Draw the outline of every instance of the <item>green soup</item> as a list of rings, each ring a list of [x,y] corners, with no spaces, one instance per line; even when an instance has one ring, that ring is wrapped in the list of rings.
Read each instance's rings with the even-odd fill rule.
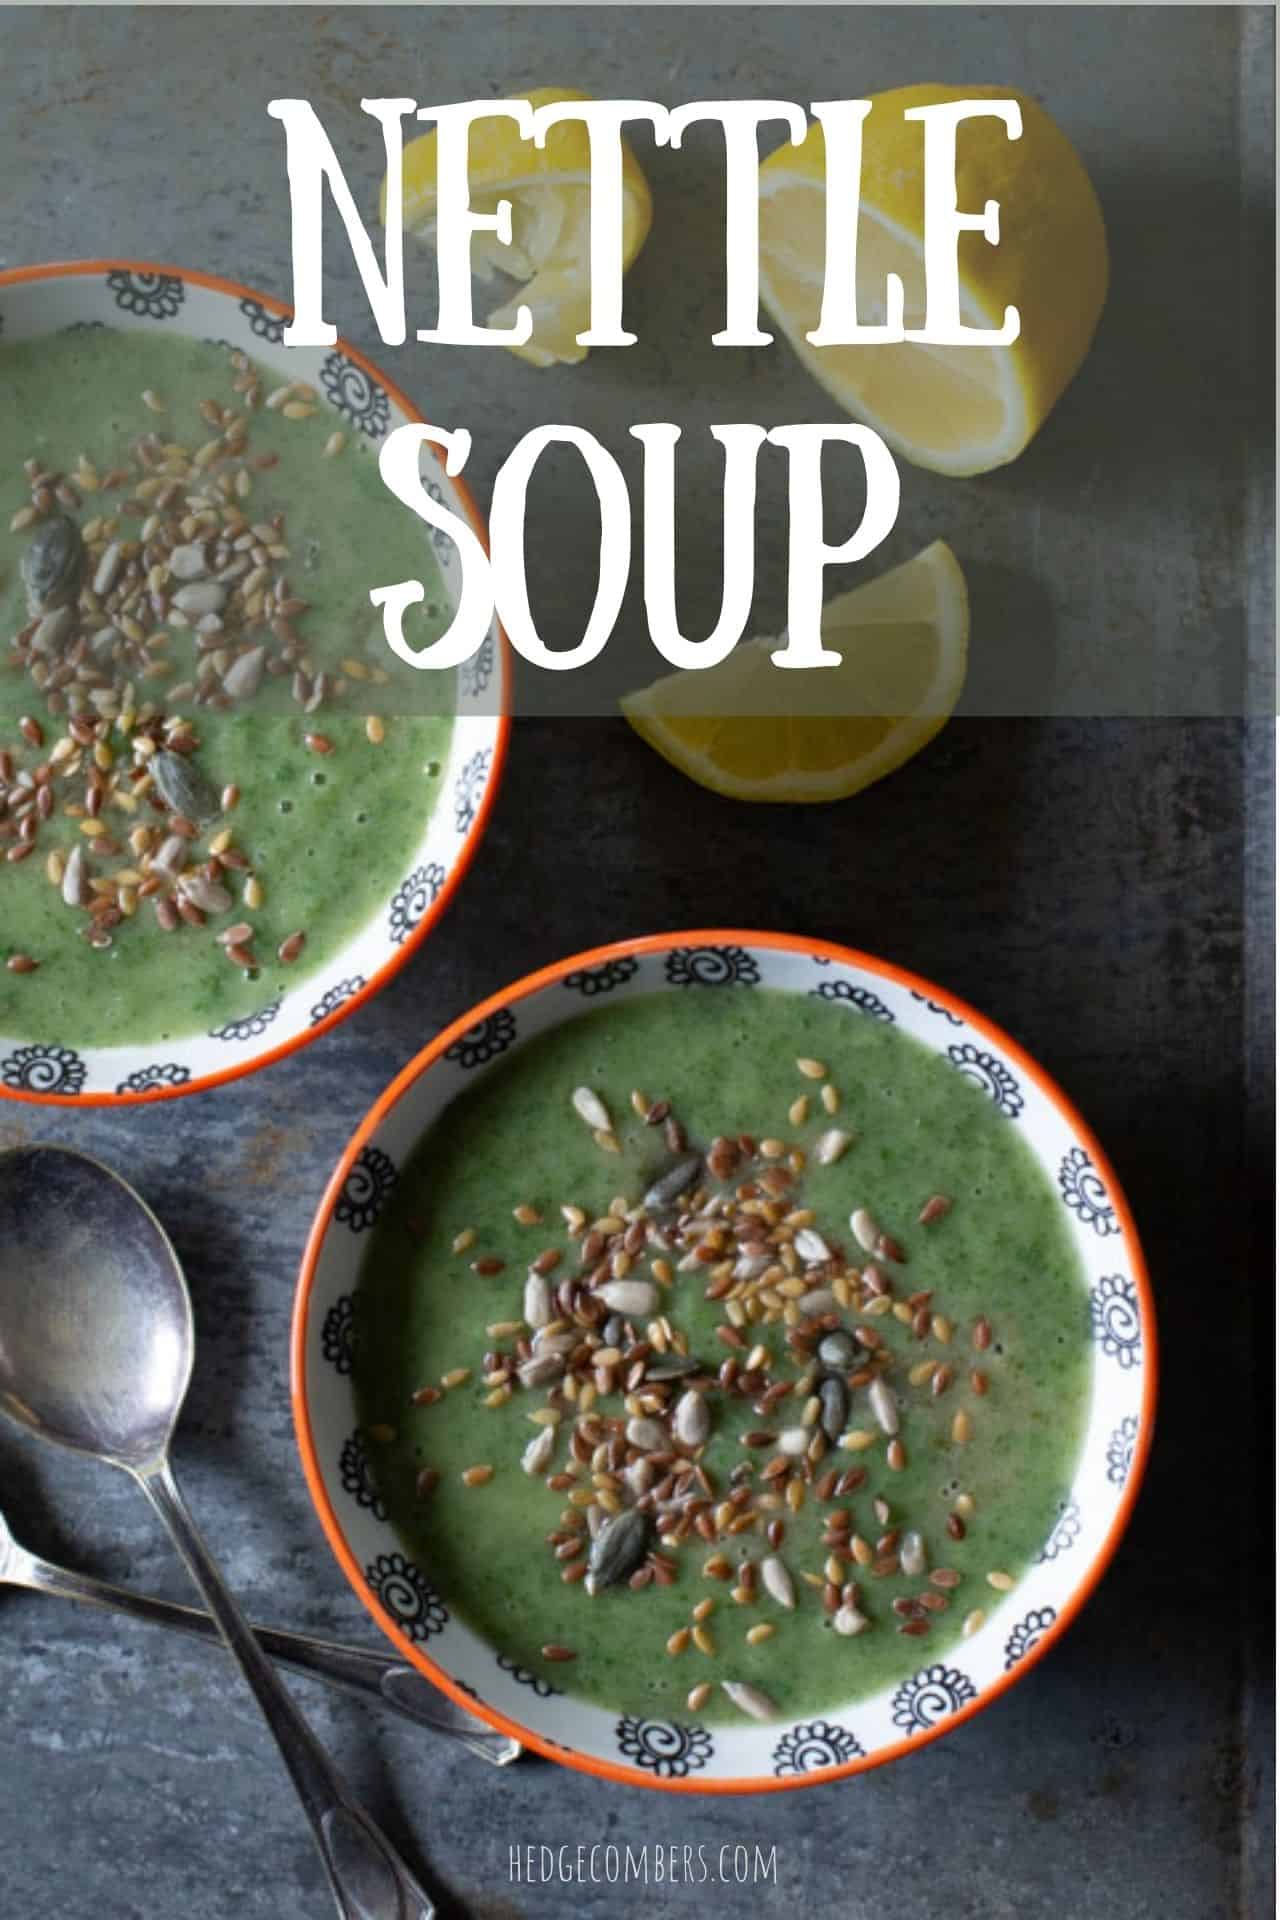
[[[452,717],[397,713],[391,658],[368,598],[370,587],[412,576],[427,588],[416,634],[430,639],[444,627],[444,590],[423,529],[384,492],[371,446],[308,390],[270,407],[277,381],[219,346],[150,333],[91,328],[0,348],[0,432],[10,492],[0,527],[0,630],[8,639],[8,670],[0,673],[0,1032],[27,1038],[102,1046],[184,1036],[242,1016],[332,957],[389,898],[407,870],[435,800]],[[218,801],[182,856],[187,873],[213,862],[214,908],[173,921],[184,883],[152,863],[171,831],[171,814],[144,757],[178,725],[178,744]],[[83,560],[78,580],[46,608],[29,601],[23,558],[57,515],[76,528]],[[52,810],[33,805],[30,781],[52,764]],[[64,899],[65,865],[77,845],[85,876]],[[249,925],[230,960],[220,933]]]
[[[764,1696],[763,1715],[797,1716],[873,1693],[929,1662],[1014,1583],[1050,1534],[1072,1478],[1087,1402],[1088,1296],[1058,1199],[1015,1127],[963,1075],[896,1027],[814,995],[699,988],[638,997],[574,1019],[518,1047],[452,1104],[404,1169],[371,1236],[355,1302],[355,1378],[370,1470],[397,1530],[448,1603],[500,1652],[567,1691],[639,1715],[738,1715],[719,1683],[745,1683]],[[696,1152],[707,1156],[677,1201],[644,1200],[654,1181]],[[570,1346],[568,1374],[547,1379],[557,1344]],[[649,1125],[636,1107],[670,1102],[670,1118]],[[521,1462],[550,1419],[546,1459]],[[584,1087],[604,1101],[610,1126],[580,1096]]]

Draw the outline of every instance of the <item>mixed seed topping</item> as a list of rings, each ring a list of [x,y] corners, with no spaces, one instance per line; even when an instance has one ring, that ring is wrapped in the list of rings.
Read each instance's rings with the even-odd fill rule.
[[[28,614],[0,662],[27,682],[45,718],[23,713],[10,743],[0,742],[0,856],[14,866],[44,852],[44,871],[91,948],[108,950],[121,924],[148,909],[161,931],[204,930],[231,963],[252,973],[258,965],[252,915],[265,904],[264,882],[234,834],[238,788],[216,786],[200,767],[199,713],[241,709],[277,680],[307,720],[305,743],[314,753],[330,753],[334,743],[312,723],[322,708],[390,678],[384,669],[350,658],[335,673],[317,665],[304,633],[308,602],[291,585],[292,552],[285,511],[254,499],[279,455],[253,448],[254,418],[264,409],[299,422],[318,412],[316,393],[300,381],[265,391],[262,376],[244,354],[232,351],[228,395],[199,403],[208,438],[195,447],[164,436],[165,397],[149,389],[139,397],[149,419],[105,471],[82,452],[66,472],[29,457],[22,472],[28,499],[9,518],[10,532],[29,535],[20,566]],[[302,954],[307,931],[298,928],[277,945],[276,960],[291,965]],[[41,956],[14,952],[5,961],[10,974],[32,974]],[[370,715],[364,733],[373,746],[386,738],[383,719]],[[346,436],[335,431],[323,447],[328,458],[342,453]]]
[[[478,1372],[487,1408],[519,1404],[533,1428],[518,1465],[562,1504],[544,1539],[562,1581],[587,1595],[707,1582],[684,1625],[664,1635],[665,1657],[701,1656],[733,1705],[759,1720],[777,1715],[769,1696],[733,1673],[735,1646],[785,1645],[787,1634],[823,1624],[843,1639],[888,1632],[923,1641],[956,1603],[968,1576],[947,1563],[950,1543],[967,1538],[978,1505],[971,1492],[955,1492],[945,1515],[902,1512],[892,1493],[913,1444],[965,1448],[990,1384],[984,1361],[995,1337],[987,1314],[961,1327],[940,1310],[930,1289],[909,1284],[910,1247],[865,1204],[852,1206],[847,1228],[818,1218],[803,1191],[810,1154],[826,1166],[857,1143],[846,1129],[837,1155],[790,1141],[726,1132],[695,1146],[669,1103],[634,1091],[631,1109],[663,1138],[669,1163],[638,1195],[617,1194],[597,1216],[573,1200],[559,1206],[563,1234],[549,1238],[541,1208],[523,1200],[512,1211],[535,1245],[507,1318],[493,1320],[478,1368],[456,1366],[412,1396],[416,1407],[435,1405]],[[595,1089],[577,1086],[569,1104],[605,1154],[619,1151],[609,1104]],[[678,1309],[684,1288],[717,1305],[716,1352],[693,1352]],[[909,1233],[945,1233],[951,1197],[925,1193]],[[722,1425],[738,1430],[741,1458],[713,1471],[706,1454]],[[787,1534],[805,1507],[819,1514],[818,1546],[795,1552]],[[823,1062],[798,1059],[800,1076],[831,1090],[824,1113],[841,1103]],[[488,1484],[496,1468],[480,1462],[461,1474],[468,1488]],[[466,1226],[452,1240],[455,1255],[479,1250],[479,1235]],[[471,1270],[498,1278],[506,1263],[479,1251]],[[440,1478],[431,1467],[419,1474],[418,1494],[429,1499]],[[710,1699],[710,1678],[689,1691],[691,1711]],[[985,1584],[1003,1594],[1015,1580],[996,1567]],[[565,1640],[543,1658],[573,1659],[572,1633]],[[985,1614],[972,1606],[963,1631],[974,1632]]]

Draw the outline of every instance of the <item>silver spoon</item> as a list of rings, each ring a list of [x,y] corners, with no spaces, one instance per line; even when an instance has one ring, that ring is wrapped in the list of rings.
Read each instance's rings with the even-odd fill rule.
[[[57,1146],[35,1146],[0,1153],[0,1408],[38,1435],[129,1471],[161,1516],[268,1723],[310,1821],[341,1920],[433,1920],[435,1907],[395,1850],[361,1808],[283,1686],[226,1587],[186,1507],[168,1462],[169,1444],[191,1375],[194,1338],[190,1297],[174,1250],[158,1221],[129,1185],[95,1159]]]
[[[506,1766],[522,1755],[521,1744],[462,1710],[432,1686],[415,1668],[370,1649],[254,1624],[252,1630],[262,1648],[275,1663],[381,1705],[438,1734],[457,1739],[475,1755],[496,1766]],[[14,1538],[4,1515],[0,1511],[0,1584],[71,1600],[182,1631],[207,1642],[220,1640],[219,1629],[210,1615],[198,1609],[117,1586],[37,1558]]]

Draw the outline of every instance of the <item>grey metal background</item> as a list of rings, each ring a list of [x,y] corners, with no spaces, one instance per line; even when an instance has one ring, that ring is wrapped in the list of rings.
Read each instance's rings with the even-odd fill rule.
[[[0,1142],[57,1137],[102,1153],[134,1177],[170,1227],[193,1282],[201,1349],[177,1458],[197,1512],[246,1602],[263,1618],[360,1636],[365,1618],[330,1559],[302,1487],[287,1407],[286,1327],[298,1252],[324,1178],[354,1121],[413,1050],[450,1018],[517,973],[594,941],[660,926],[732,923],[812,930],[874,949],[943,981],[999,1018],[1058,1076],[1103,1136],[1138,1213],[1163,1313],[1164,1405],[1150,1481],[1115,1568],[1063,1646],[996,1708],[917,1756],[853,1782],[763,1801],[678,1800],[605,1785],[532,1761],[504,1776],[307,1685],[305,1704],[378,1815],[471,1915],[804,1914],[1203,1920],[1270,1913],[1269,1691],[1248,1564],[1264,1532],[1249,1475],[1264,1390],[1254,1366],[1255,1302],[1272,1300],[1272,1266],[1248,1216],[1269,1175],[1271,727],[1231,722],[964,720],[892,780],[838,809],[749,811],[689,788],[615,722],[518,726],[505,791],[473,876],[430,945],[378,1002],[298,1059],[217,1094],[130,1116],[0,1110]],[[6,184],[4,263],[128,251],[224,271],[283,293],[287,227],[268,93],[300,92],[354,141],[360,92],[461,98],[525,77],[670,98],[769,91],[802,99],[925,75],[1006,77],[1042,91],[1087,150],[1126,240],[1119,275],[1140,293],[1140,261],[1167,250],[1165,188],[1190,196],[1209,249],[1238,216],[1238,60],[1270,61],[1267,19],[1223,10],[401,10],[1,10],[0,177]],[[42,1600],[0,1597],[0,1912],[43,1920],[310,1920],[328,1908],[304,1826],[245,1694],[217,1656]],[[1099,615],[1128,635],[1181,605],[1187,521],[1156,507],[1156,481],[1210,501],[1234,455],[1208,433],[1210,369],[1187,381],[1181,315],[1110,318],[1098,365],[1026,463],[976,488],[906,473],[900,549],[953,533],[984,604],[1025,605],[1028,621],[1083,592],[1072,541],[1087,541]],[[443,381],[488,473],[519,422],[567,414],[613,434],[709,377],[707,363],[669,368],[652,350],[546,379],[497,356],[453,354],[400,377],[424,403]],[[97,1571],[182,1597],[183,1577],[138,1498],[116,1477],[46,1453],[0,1430],[0,1502],[29,1544]],[[777,1885],[597,1890],[510,1885],[508,1848],[579,1841],[777,1845]],[[1158,385],[1167,413],[1125,485],[1091,442],[1107,411]],[[776,419],[821,414],[812,393],[780,375],[765,404]],[[671,297],[656,253],[635,285],[638,322]],[[692,189],[664,162],[658,191],[679,222]],[[1214,605],[1243,599],[1245,579],[1215,571],[1204,587]],[[572,538],[569,520],[541,563],[552,596]],[[1267,180],[1265,99],[1249,153],[1260,194]],[[1256,619],[1266,621],[1268,575],[1253,582]],[[1126,179],[1147,184],[1127,202],[1104,189]]]
[[[383,169],[382,133],[359,99],[391,93],[429,103],[500,94],[521,83],[572,83],[599,95],[662,99],[860,95],[920,78],[1001,80],[1041,97],[1079,147],[1105,207],[1112,289],[1085,368],[1030,449],[1012,466],[965,484],[903,466],[899,522],[867,570],[905,558],[936,536],[953,543],[970,577],[976,638],[963,710],[975,715],[1233,715],[1276,710],[1268,679],[1246,687],[1244,557],[1266,533],[1272,283],[1269,10],[1222,7],[639,7],[8,8],[1,87],[0,162],[11,212],[0,237],[5,262],[117,254],[206,269],[290,298],[290,230],[282,128],[265,110],[275,95],[311,100],[370,219]],[[723,323],[723,166],[719,131],[699,127],[675,153],[634,135],[655,194],[654,232],[627,280],[626,313],[638,345],[594,352],[581,367],[533,371],[500,348],[426,347],[412,333],[435,320],[432,256],[408,245],[409,343],[382,350],[335,214],[328,219],[329,319],[379,359],[437,423],[471,428],[476,441],[467,472],[485,494],[495,468],[529,427],[560,419],[592,430],[618,460],[638,501],[640,462],[630,423],[679,419],[679,604],[693,638],[710,631],[720,599],[722,454],[706,432],[711,421],[829,421],[836,409],[787,347],[716,349],[710,337]],[[529,596],[545,637],[562,646],[579,636],[594,589],[596,503],[577,456],[560,449],[539,462],[527,524]],[[592,670],[521,675],[521,709],[547,714],[613,712],[616,693],[661,671],[634,583],[617,632]],[[761,457],[754,630],[776,633],[785,619],[785,460],[772,448]],[[827,488],[829,537],[854,526],[862,504],[859,462],[832,455]],[[573,565],[562,534],[575,527]]]

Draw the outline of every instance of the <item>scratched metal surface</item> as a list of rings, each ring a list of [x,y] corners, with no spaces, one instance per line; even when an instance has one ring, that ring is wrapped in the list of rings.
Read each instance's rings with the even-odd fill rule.
[[[1110,1920],[1258,1920],[1269,1913],[1267,1699],[1239,1549],[1257,1527],[1241,1459],[1262,1394],[1251,1367],[1253,1281],[1270,1290],[1267,1248],[1249,1239],[1249,1202],[1266,1178],[1270,1091],[1268,874],[1272,731],[1225,721],[957,721],[923,757],[846,809],[747,812],[689,788],[614,722],[520,726],[504,795],[472,878],[430,946],[378,1002],[300,1058],[232,1089],[131,1117],[0,1108],[0,1142],[61,1137],[119,1163],[169,1225],[193,1283],[201,1348],[177,1456],[196,1511],[244,1599],[261,1617],[359,1636],[367,1629],[312,1520],[295,1456],[286,1396],[286,1337],[293,1273],[311,1210],[349,1127],[411,1052],[456,1013],[524,969],[625,931],[717,921],[808,929],[881,951],[969,996],[1015,1032],[1075,1096],[1113,1154],[1146,1240],[1164,1318],[1164,1412],[1147,1490],[1113,1571],[1063,1646],[995,1709],[914,1758],[851,1783],[760,1802],[675,1800],[607,1786],[532,1761],[503,1776],[308,1684],[305,1705],[377,1815],[431,1869],[446,1900],[475,1915],[677,1915],[712,1907],[772,1916],[901,1910],[980,1920],[1089,1913]],[[377,172],[351,102],[363,91],[455,99],[523,74],[581,79],[601,92],[829,94],[836,57],[853,93],[919,72],[1030,77],[1116,182],[1141,175],[1151,152],[1206,216],[1230,218],[1238,19],[1217,10],[863,13],[687,10],[458,13],[4,9],[0,176],[8,184],[4,264],[117,250],[205,265],[284,292],[287,228],[269,94],[306,93]],[[307,1920],[328,1910],[307,1834],[246,1696],[214,1654],[46,1601],[0,1598],[0,1906],[55,1920]],[[1017,474],[1044,504],[1035,576],[1029,519],[1002,521],[1001,493],[908,477],[912,517],[900,551],[942,530],[981,553],[988,524],[1021,544],[973,567],[979,588],[1036,612],[1071,599],[1070,540],[1090,462],[1087,426],[1144,370],[1123,324],[1087,394]],[[138,1498],[116,1477],[40,1450],[0,1428],[0,1500],[22,1538],[49,1555],[179,1597],[184,1580]],[[702,348],[692,371],[646,356],[536,386],[501,357],[440,356],[454,416],[475,428],[482,478],[522,423],[556,410],[619,435],[676,381],[709,377]],[[583,1840],[693,1846],[762,1840],[777,1847],[777,1884],[608,1888],[511,1885],[509,1848]],[[1123,620],[1175,614],[1185,526],[1101,469],[1091,498],[1130,574]],[[1181,443],[1211,404],[1197,384],[1144,452],[1143,473],[1172,465],[1218,511],[1220,470]],[[1115,113],[1139,47],[1153,103],[1144,120],[1117,129]],[[779,373],[774,418],[818,413],[814,394]],[[639,330],[664,290],[657,258],[637,285]],[[1176,161],[1148,121],[1177,107]],[[558,561],[539,554],[541,589],[556,607]],[[1245,584],[1218,576],[1205,590],[1224,606]],[[669,205],[688,190],[663,166]],[[1126,230],[1141,244],[1140,195]]]

